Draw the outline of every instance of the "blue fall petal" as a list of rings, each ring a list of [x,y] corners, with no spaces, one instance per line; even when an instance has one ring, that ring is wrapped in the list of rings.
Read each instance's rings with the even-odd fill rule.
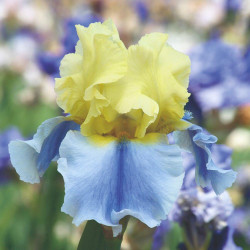
[[[48,167],[50,163],[54,158],[58,156],[59,147],[61,143],[67,132],[71,129],[79,129],[79,125],[78,125],[72,121],[65,121],[65,117],[58,117],[47,120],[40,125],[37,131],[32,140],[26,141],[17,140],[10,142],[9,147],[10,158],[13,165],[19,175],[21,180],[31,183],[40,183],[40,178]]]
[[[55,157],[59,155],[59,148],[61,144],[62,141],[69,130],[79,130],[80,128],[79,124],[78,124],[73,121],[63,121],[57,125],[55,127],[44,141],[42,145],[41,150],[38,156],[37,161],[37,168],[40,176],[42,176],[49,166],[51,162]]]
[[[228,170],[222,169],[217,167],[212,158],[211,147],[218,140],[215,136],[205,133],[202,128],[196,125],[191,125],[187,130],[183,131],[175,131],[174,136],[176,143],[183,149],[189,152],[193,153],[196,163],[196,170],[195,177],[197,185],[199,185],[203,187],[207,187],[211,185],[216,194],[221,194],[224,190],[232,185],[236,178],[236,172],[232,170]]]
[[[214,162],[219,168],[224,169],[226,170],[231,169],[231,159],[232,149],[224,145],[213,144],[211,145],[211,149],[212,157]],[[195,171],[196,163],[194,158],[192,154],[184,152],[183,151],[182,157],[183,155],[183,160],[185,172],[185,177],[184,177],[182,189],[185,190],[196,187],[195,175]],[[205,189],[207,190],[205,191],[210,191],[210,187]]]
[[[113,141],[101,146],[95,143],[89,138],[82,136],[80,132],[68,132],[59,149],[61,158],[58,161],[58,171],[62,174],[65,184],[65,197],[62,211],[72,216],[74,224],[79,225],[84,221],[93,219],[102,225],[112,226],[114,235],[120,234],[122,227],[119,223],[120,219],[128,215],[134,216],[150,227],[156,226],[160,224],[161,220],[165,219],[177,197],[182,184],[184,174],[183,172],[181,152],[177,145],[168,145],[162,142],[155,144],[144,144],[137,141],[125,141],[121,142]]]

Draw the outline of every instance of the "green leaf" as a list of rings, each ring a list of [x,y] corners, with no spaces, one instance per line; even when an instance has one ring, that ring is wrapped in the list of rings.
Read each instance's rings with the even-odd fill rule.
[[[171,223],[171,227],[170,231],[166,234],[164,241],[164,247],[163,245],[162,250],[167,250],[178,249],[178,245],[183,242],[183,229],[178,225],[180,224],[175,223]]]
[[[77,250],[117,250],[121,249],[122,237],[117,238],[119,237],[113,238],[112,237],[106,238],[104,232],[104,231],[101,225],[95,221],[93,220],[89,220],[91,221],[88,221],[86,226],[79,243]]]

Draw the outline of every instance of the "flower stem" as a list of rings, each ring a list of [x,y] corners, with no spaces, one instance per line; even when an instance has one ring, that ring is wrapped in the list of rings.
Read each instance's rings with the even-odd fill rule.
[[[123,225],[123,230],[121,234],[117,237],[113,237],[112,230],[112,229],[113,228],[100,225],[100,224],[93,220],[88,221],[80,240],[77,250],[117,250],[121,249],[121,245],[124,232],[125,232],[126,228],[129,218],[125,217],[126,218],[122,219],[120,223]]]

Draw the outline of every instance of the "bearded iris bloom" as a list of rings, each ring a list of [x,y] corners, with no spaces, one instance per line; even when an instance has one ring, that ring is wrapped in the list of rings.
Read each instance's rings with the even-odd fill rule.
[[[134,216],[150,227],[155,227],[165,218],[177,198],[183,181],[184,173],[181,154],[181,143],[170,145],[167,139],[167,134],[174,131],[185,131],[178,134],[179,142],[183,138],[187,143],[186,133],[193,129],[193,125],[183,119],[184,113],[184,107],[188,100],[189,95],[187,91],[190,69],[190,61],[187,56],[177,51],[167,44],[167,34],[153,33],[142,37],[138,44],[125,48],[113,22],[109,20],[103,23],[93,23],[87,28],[76,24],[79,40],[76,45],[75,53],[68,54],[63,58],[60,68],[60,78],[56,79],[55,90],[57,94],[57,103],[70,116],[53,118],[44,122],[39,128],[32,141],[14,141],[10,143],[9,148],[12,163],[22,180],[32,183],[37,183],[52,161],[57,159],[58,165],[58,171],[62,174],[65,184],[65,197],[62,211],[72,216],[74,224],[78,225],[87,220],[95,220],[101,224],[113,227],[114,236],[118,234],[123,227],[118,223],[122,218],[128,215]],[[208,158],[202,156],[202,166],[197,168],[199,181],[204,179],[201,185],[208,185],[219,180],[211,180],[212,174],[207,177],[207,172],[212,171],[210,165],[210,151],[206,143],[214,143],[215,140],[202,141],[203,136],[201,127],[198,133],[199,149],[195,150],[194,155],[199,158],[200,153],[208,155]],[[217,192],[231,185],[235,178],[234,172],[230,170],[230,175],[222,171],[220,176],[225,184],[214,190]],[[196,136],[194,131],[188,139],[195,141]]]

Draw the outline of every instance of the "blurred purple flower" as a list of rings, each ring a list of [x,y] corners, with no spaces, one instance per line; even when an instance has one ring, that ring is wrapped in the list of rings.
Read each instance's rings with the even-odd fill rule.
[[[250,244],[250,170],[248,166],[239,169],[238,173],[239,173],[235,184],[239,193],[242,198],[242,202],[240,206],[235,209],[233,213],[230,217],[229,223],[234,229],[235,227],[235,235],[239,238],[244,238],[249,246]]]
[[[235,11],[235,12],[239,11],[242,5],[242,0],[225,0],[225,9],[228,11]]]
[[[190,89],[193,90],[218,84],[226,80],[230,76],[237,75],[237,66],[241,60],[240,51],[237,47],[224,43],[221,39],[217,38],[208,40],[207,42],[201,44],[194,48],[190,55],[191,62]]]
[[[226,82],[224,82],[216,86],[213,86],[209,88],[205,88],[195,93],[194,94],[198,103],[203,111],[208,111],[214,109],[220,109],[225,108],[236,107],[244,105],[250,103],[250,94],[249,96],[250,88],[250,84],[245,83],[239,81],[235,79],[230,79]]]
[[[207,223],[211,223],[212,229],[219,229],[224,227],[229,216],[233,210],[233,206],[230,198],[227,192],[225,192],[218,197],[213,191],[205,192],[201,189],[194,188],[190,188],[182,191],[169,216],[169,220],[177,222],[181,225],[187,224],[191,223],[189,222],[190,216],[194,218],[193,221],[197,226],[203,226]]]
[[[236,208],[233,213],[230,217],[229,223],[231,227],[235,229],[235,234],[238,235],[244,236],[244,237],[248,244],[250,244],[250,212],[249,207],[238,207],[240,208]]]
[[[243,197],[243,201],[245,206],[250,206],[250,170],[248,166],[247,167],[243,167],[239,169],[238,173],[239,173],[236,180],[236,185],[240,191],[240,192]]]
[[[23,139],[23,136],[22,138],[21,134],[17,128],[13,127],[10,128],[0,133],[0,169],[2,169],[8,166],[10,162],[9,154],[8,149],[8,145],[10,141],[17,139]]]
[[[213,191],[205,192],[201,189],[194,188],[190,188],[186,190],[182,190],[180,195],[171,212],[168,217],[170,221],[178,222],[185,232],[190,245],[199,250],[206,243],[207,230],[212,231],[212,237],[206,249],[213,250],[217,249],[220,250],[234,250],[241,249],[234,244],[233,237],[234,228],[227,223],[233,211],[233,206],[230,198],[227,192],[225,192],[217,197]]]
[[[143,22],[147,21],[148,17],[149,19],[149,13],[150,15],[149,10],[147,4],[147,3],[142,0],[139,0],[135,2],[135,9],[138,16],[141,21]]]
[[[156,228],[155,232],[153,237],[152,250],[160,250],[164,243],[164,240],[167,234],[171,227],[171,222],[170,224],[169,220],[165,220],[164,222],[163,220],[159,227]]]
[[[59,69],[60,63],[62,59],[63,55],[56,55],[52,53],[48,52],[42,52],[44,53],[40,53],[37,57],[37,61],[40,68],[43,72],[55,78],[58,77],[59,77]]]
[[[239,48],[225,43],[220,38],[214,38],[196,47],[190,55],[191,63],[190,90],[203,112],[213,109],[217,109],[229,107],[233,107],[250,103],[250,98],[249,94],[250,88],[250,82],[242,81],[243,69],[245,64]]]
[[[242,68],[242,74],[240,76],[242,81],[246,82],[250,84],[250,44],[249,44],[246,49],[243,57],[243,61],[241,66]]]

